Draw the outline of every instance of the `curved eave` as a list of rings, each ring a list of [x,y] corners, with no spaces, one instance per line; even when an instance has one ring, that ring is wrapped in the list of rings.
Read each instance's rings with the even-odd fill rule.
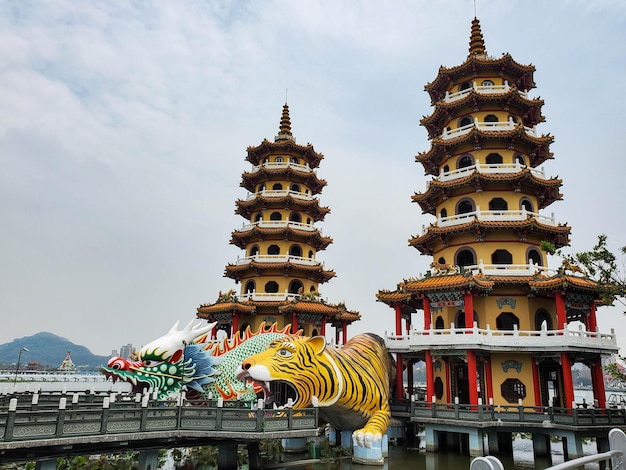
[[[554,178],[548,180],[537,177],[530,169],[526,168],[517,173],[501,174],[489,174],[481,173],[475,170],[464,177],[448,181],[432,180],[425,193],[415,193],[411,198],[412,202],[418,203],[422,209],[424,213],[435,214],[436,207],[439,199],[444,195],[448,195],[448,191],[467,186],[472,186],[476,188],[484,188],[484,184],[505,182],[510,183],[515,187],[518,188],[525,184],[535,188],[535,194],[539,196],[539,209],[543,209],[558,200],[562,200],[562,194],[558,191],[562,184],[562,180]]]
[[[455,138],[446,140],[439,138],[431,139],[431,148],[426,152],[419,154],[415,157],[416,162],[421,163],[424,168],[426,173],[434,176],[438,175],[440,162],[451,154],[454,147],[465,144],[469,144],[475,147],[480,147],[481,140],[493,140],[508,141],[512,145],[524,145],[530,149],[527,153],[531,159],[531,166],[536,167],[545,161],[553,158],[553,154],[548,150],[555,137],[548,135],[543,135],[539,137],[535,137],[528,134],[520,124],[510,131],[486,131],[476,128],[467,133]]]
[[[255,226],[247,231],[232,231],[230,243],[243,249],[250,243],[263,239],[275,239],[302,240],[313,247],[318,251],[326,249],[334,240],[330,237],[323,236],[319,231],[312,231],[299,230],[290,226],[278,228],[267,228]]]
[[[242,175],[242,181],[239,185],[249,191],[254,192],[257,185],[272,178],[280,177],[285,180],[299,182],[308,186],[311,190],[312,194],[319,194],[327,184],[326,180],[317,178],[316,173],[312,171],[308,172],[300,171],[291,167],[283,168],[274,168],[260,167],[257,171],[251,172],[244,172]]]
[[[227,301],[225,302],[217,302],[213,304],[202,304],[197,309],[198,318],[206,318],[213,314],[220,313],[237,313],[252,314],[256,313],[256,306],[248,302]]]
[[[329,270],[325,270],[322,264],[310,265],[300,264],[289,261],[281,263],[263,263],[252,260],[244,264],[230,265],[226,266],[224,276],[239,281],[244,278],[262,274],[269,275],[269,272],[279,272],[285,275],[289,275],[293,276],[300,275],[307,277],[311,276],[316,282],[324,283],[333,278],[337,274],[333,271]]]
[[[326,316],[329,320],[343,316],[347,312],[352,315],[353,315],[356,320],[360,319],[360,313],[346,310],[345,305],[341,304],[335,305],[313,300],[307,300],[297,299],[278,308],[280,314],[314,314]]]
[[[489,221],[473,220],[467,223],[443,227],[431,225],[425,233],[419,236],[410,238],[408,241],[410,246],[417,248],[422,254],[432,254],[428,247],[435,242],[443,238],[462,233],[474,233],[481,234],[485,232],[497,230],[505,230],[517,232],[522,231],[529,231],[540,232],[548,236],[552,242],[559,247],[568,245],[569,239],[571,228],[565,225],[561,225],[555,226],[542,223],[533,218],[529,218],[524,221]]]
[[[431,139],[441,134],[443,128],[455,114],[455,111],[468,107],[475,108],[480,104],[505,101],[504,105],[508,107],[515,105],[526,110],[522,114],[525,126],[532,127],[541,122],[545,122],[545,118],[541,113],[541,109],[544,103],[542,99],[527,99],[520,95],[513,86],[508,92],[498,93],[481,94],[473,90],[464,97],[460,99],[449,102],[442,100],[438,101],[435,105],[435,110],[430,116],[424,117],[420,120],[420,124],[426,128]]]
[[[535,291],[573,291],[581,290],[589,293],[595,293],[594,300],[598,300],[600,298],[599,291],[599,287],[597,282],[586,277],[570,275],[560,273],[552,277],[543,279],[535,279],[529,283],[530,287]]]
[[[525,65],[517,63],[508,52],[499,58],[492,58],[487,56],[475,55],[471,55],[461,65],[452,67],[440,67],[436,78],[425,86],[425,90],[429,93],[432,102],[434,103],[443,98],[446,89],[451,82],[456,82],[459,77],[470,77],[477,76],[480,71],[493,71],[495,75],[508,75],[516,78],[512,82],[518,89],[529,90],[535,87],[533,76],[535,69],[534,65]]]
[[[316,152],[310,143],[305,146],[297,144],[293,141],[289,140],[281,140],[274,142],[264,139],[262,143],[255,147],[251,146],[247,148],[247,155],[246,160],[255,165],[259,165],[264,159],[270,155],[281,154],[297,156],[302,158],[308,163],[311,168],[317,168],[324,157],[323,154]]]
[[[291,195],[276,197],[271,197],[259,195],[249,200],[236,200],[237,207],[235,213],[240,215],[249,220],[252,213],[256,212],[262,209],[271,208],[289,208],[299,210],[307,214],[312,216],[315,222],[323,220],[326,215],[332,210],[327,207],[320,206],[318,199],[306,200],[293,197]]]

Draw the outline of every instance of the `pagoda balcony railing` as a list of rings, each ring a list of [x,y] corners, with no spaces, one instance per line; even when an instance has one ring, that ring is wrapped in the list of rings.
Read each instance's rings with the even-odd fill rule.
[[[255,227],[264,228],[277,228],[292,227],[300,230],[312,232],[317,231],[321,234],[321,230],[317,229],[313,224],[309,224],[287,220],[262,220],[248,224],[244,224],[240,230],[242,232],[251,230]]]
[[[579,350],[601,352],[609,354],[617,353],[618,349],[615,332],[612,328],[610,334],[581,330],[570,330],[565,326],[560,330],[523,331],[516,328],[512,330],[491,330],[488,324],[486,329],[480,329],[475,322],[473,328],[455,328],[453,324],[449,329],[425,330],[412,330],[402,335],[385,334],[385,341],[388,351],[396,353],[427,350],[457,350],[476,349],[516,351],[550,351],[548,352]]]
[[[311,171],[309,164],[304,164],[304,165],[288,161],[284,162],[265,162],[260,165],[253,166],[250,173],[254,173],[258,171],[262,168],[281,169],[291,168],[305,172]]]
[[[506,80],[503,85],[479,85],[475,82],[473,82],[471,87],[454,93],[446,92],[444,99],[444,103],[450,103],[461,99],[468,95],[473,90],[480,94],[486,95],[493,94],[500,94],[507,93],[512,88]],[[524,98],[528,99],[528,94],[524,91],[518,90],[518,93]]]
[[[531,173],[540,178],[545,179],[545,173],[543,168],[539,169],[528,167],[518,162],[507,164],[500,163],[498,164],[481,164],[477,159],[475,164],[473,165],[445,172],[441,169],[439,176],[433,179],[443,182],[458,179],[467,176],[475,171],[484,174],[513,174],[518,173],[527,168],[529,168]]]
[[[276,198],[280,197],[291,196],[298,199],[309,201],[314,200],[313,194],[296,191],[290,190],[269,190],[265,189],[254,193],[247,193],[246,201],[252,200],[259,196],[272,197]]]
[[[481,211],[478,205],[475,211],[444,217],[438,216],[435,226],[442,227],[454,226],[467,223],[475,219],[482,221],[497,221],[501,222],[510,221],[524,221],[531,218],[548,225],[556,226],[557,224],[553,213],[550,217],[534,212],[528,211],[524,208],[517,210],[493,210]]]
[[[479,263],[480,264],[464,266],[464,270],[472,273],[472,275],[476,275],[480,274],[492,276],[532,276],[540,274],[551,276],[556,275],[556,270],[550,268],[546,266],[541,266],[533,263],[525,264],[484,264],[482,258]]]
[[[486,131],[510,131],[515,129],[519,124],[515,123],[512,118],[503,122],[498,121],[494,122],[486,121],[479,121],[475,118],[474,122],[454,129],[445,128],[441,136],[441,140],[448,140],[467,134],[474,128]],[[525,132],[530,135],[537,136],[536,127],[530,127],[524,126]]]
[[[243,301],[278,301],[295,300],[303,296],[301,294],[295,293],[291,293],[287,291],[280,293],[271,293],[257,292],[256,291],[238,295],[238,300]],[[315,301],[322,302],[322,297],[315,295],[308,295],[307,298]]]
[[[275,264],[292,262],[296,264],[311,266],[323,265],[324,264],[313,258],[307,258],[299,256],[289,255],[262,255],[258,254],[237,259],[234,265],[244,265],[254,261],[260,263],[277,263]]]

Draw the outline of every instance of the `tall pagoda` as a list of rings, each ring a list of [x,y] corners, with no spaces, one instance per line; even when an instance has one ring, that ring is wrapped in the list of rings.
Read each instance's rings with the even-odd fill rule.
[[[597,285],[579,266],[564,264],[555,270],[547,267],[547,252],[541,247],[544,240],[559,248],[569,245],[570,228],[543,211],[561,198],[561,179],[546,176],[540,165],[554,156],[549,149],[554,137],[539,133],[536,126],[545,120],[542,112],[543,100],[528,95],[534,87],[534,66],[518,64],[508,53],[498,58],[488,56],[478,19],[472,21],[468,58],[460,66],[440,68],[436,78],[425,86],[435,110],[420,121],[427,130],[431,148],[415,157],[430,177],[425,191],[414,194],[411,200],[434,219],[420,234],[410,238],[408,244],[433,260],[426,275],[403,280],[395,290],[378,290],[377,299],[395,310],[396,333],[387,342],[407,371],[409,388],[413,388],[412,363],[425,361],[427,402],[445,403],[572,407],[575,400],[571,366],[581,362],[590,368],[594,396],[599,407],[606,406],[601,357],[618,352],[614,335],[601,335],[597,330],[596,309],[599,299]],[[396,394],[404,397],[402,367],[398,367]],[[423,330],[412,326],[412,314],[423,311]]]
[[[332,238],[322,234],[315,224],[324,220],[330,209],[319,204],[318,196],[327,183],[316,175],[316,169],[324,157],[310,145],[298,145],[292,133],[288,104],[284,104],[278,134],[272,143],[266,139],[256,147],[248,147],[246,160],[253,166],[250,170],[243,173],[240,185],[248,191],[246,198],[237,200],[235,213],[245,218],[244,226],[233,231],[230,243],[245,251],[244,256],[226,266],[225,276],[241,284],[239,291],[220,292],[215,303],[201,305],[197,310],[197,317],[218,323],[218,328],[230,335],[243,332],[249,327],[255,332],[263,322],[270,324],[276,322],[280,328],[290,324],[293,333],[300,329],[308,336],[325,335],[327,323],[335,328],[335,341],[339,344],[347,341],[347,325],[361,318],[357,312],[347,310],[343,303],[333,304],[323,299],[319,291],[319,285],[328,282],[336,273],[326,268],[316,255],[332,244]]]

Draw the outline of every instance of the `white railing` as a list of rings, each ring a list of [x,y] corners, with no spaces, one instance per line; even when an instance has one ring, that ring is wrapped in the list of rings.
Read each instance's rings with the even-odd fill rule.
[[[559,351],[577,349],[600,351],[613,354],[618,351],[616,336],[612,328],[610,334],[580,330],[573,331],[566,328],[559,330],[521,331],[516,329],[512,330],[491,330],[488,324],[486,329],[479,329],[474,322],[474,328],[455,328],[453,324],[449,329],[425,330],[411,330],[408,334],[400,335],[385,334],[385,342],[388,349],[392,352],[400,352],[412,350],[437,349],[468,349],[550,351]]]
[[[554,214],[549,217],[538,213],[527,211],[523,208],[519,210],[494,210],[482,211],[478,205],[475,211],[444,217],[438,216],[436,223],[438,227],[445,227],[463,224],[475,219],[482,221],[524,221],[530,218],[542,223],[553,226],[557,225]]]
[[[261,228],[276,228],[291,227],[296,228],[300,230],[307,231],[315,231],[316,227],[312,224],[308,224],[286,220],[261,220],[256,222],[242,225],[242,228],[238,231],[242,232],[252,230],[255,226]],[[317,231],[321,234],[321,229]]]
[[[307,172],[312,170],[308,164],[303,164],[305,165],[295,163],[288,161],[283,162],[266,162],[260,165],[253,166],[250,173],[254,173],[258,171],[262,168],[281,169],[291,168]]]
[[[482,95],[507,93],[513,88],[508,83],[508,81],[504,81],[504,85],[478,85],[474,81],[471,87],[461,91],[452,93],[446,92],[444,99],[444,103],[450,103],[461,99],[469,94],[473,90]],[[527,92],[518,90],[518,93],[523,97],[527,99],[528,97]]]
[[[494,276],[531,276],[541,274],[548,276],[552,276],[556,274],[556,271],[546,266],[540,266],[532,263],[526,264],[484,264],[481,258],[479,264],[475,265],[465,266],[464,269],[471,272],[473,276],[479,274]]]
[[[510,118],[506,121],[501,122],[499,121],[495,122],[479,121],[475,118],[474,122],[454,129],[445,128],[441,136],[441,139],[448,140],[464,135],[470,132],[472,128],[488,131],[509,131],[514,129],[518,125]],[[532,128],[524,126],[526,133],[533,136],[537,136],[536,126]]]
[[[293,300],[302,297],[302,294],[290,293],[286,291],[282,293],[266,293],[258,292],[254,291],[254,292],[238,295],[238,300],[243,301],[278,301]],[[322,301],[322,298],[319,296],[312,296],[308,295],[307,298],[311,298],[316,301]]]
[[[289,190],[269,190],[265,189],[255,193],[248,193],[246,200],[247,201],[254,199],[259,196],[272,197],[276,198],[281,197],[291,196],[295,198],[309,201],[314,199],[313,195],[307,193]]]
[[[477,159],[475,165],[473,165],[445,172],[442,169],[438,177],[434,178],[435,180],[444,181],[448,181],[464,177],[476,171],[483,174],[511,174],[518,173],[527,168],[528,168],[531,173],[540,178],[545,179],[545,173],[543,168],[539,169],[531,168],[518,162],[507,164],[481,164]]]
[[[321,265],[324,263],[319,262],[313,258],[308,258],[290,255],[254,255],[236,259],[235,265],[244,265],[254,261],[261,263],[283,263],[292,262],[297,264],[312,266]]]

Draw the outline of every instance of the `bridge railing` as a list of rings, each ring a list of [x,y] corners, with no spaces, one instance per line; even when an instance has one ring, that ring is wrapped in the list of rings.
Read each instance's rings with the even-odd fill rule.
[[[107,396],[102,402],[90,405],[83,403],[73,407],[68,405],[66,397],[61,398],[56,409],[46,406],[40,409],[18,405],[17,398],[11,399],[8,407],[0,407],[0,442],[47,439],[109,434],[186,430],[249,433],[316,429],[318,421],[317,408],[273,410],[269,409],[255,409],[240,402],[234,404],[228,401],[228,406],[216,406],[215,402],[199,404],[188,402],[169,401],[165,402],[151,401],[145,395],[141,401],[130,400],[112,403]]]

